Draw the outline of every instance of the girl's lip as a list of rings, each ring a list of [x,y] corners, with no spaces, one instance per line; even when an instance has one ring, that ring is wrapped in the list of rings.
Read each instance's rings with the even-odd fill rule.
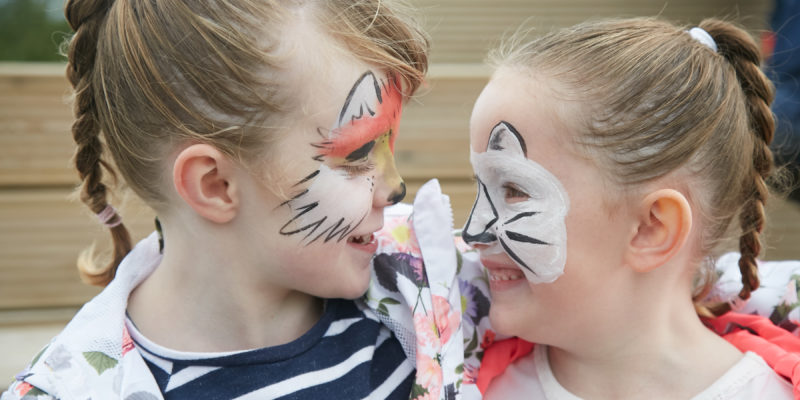
[[[490,290],[494,293],[514,289],[528,282],[527,281],[521,269],[513,264],[501,263],[484,259],[481,259],[481,262],[486,269],[489,275],[489,282]]]
[[[510,270],[519,271],[521,274],[521,270],[516,264],[510,263],[503,263],[481,258],[481,263],[486,269],[493,270]]]
[[[370,241],[363,243],[359,243],[348,241],[347,244],[359,250],[371,253],[376,253],[378,246],[378,242],[375,235],[371,233],[371,237]]]

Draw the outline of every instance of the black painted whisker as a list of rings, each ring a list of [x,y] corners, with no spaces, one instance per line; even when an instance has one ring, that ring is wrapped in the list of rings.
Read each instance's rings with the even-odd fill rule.
[[[309,181],[310,180],[317,176],[320,172],[320,170],[318,169],[313,172],[305,177],[294,185],[292,186],[297,186]]]
[[[523,212],[516,215],[505,222],[503,223],[504,225],[518,220],[522,218],[536,215],[540,213],[541,212],[536,211],[533,211],[529,212]]]
[[[532,272],[534,275],[538,275],[538,274],[519,258],[513,251],[503,240],[504,239],[500,238],[499,241],[501,245],[509,256],[521,266]]]
[[[281,203],[280,206],[282,206],[286,205],[292,201],[304,195],[309,192],[309,189],[306,189],[301,192],[295,195],[291,198]]]
[[[509,231],[505,232],[509,239],[519,242],[523,242],[528,243],[544,245],[551,245],[551,244],[529,236],[515,232]]]

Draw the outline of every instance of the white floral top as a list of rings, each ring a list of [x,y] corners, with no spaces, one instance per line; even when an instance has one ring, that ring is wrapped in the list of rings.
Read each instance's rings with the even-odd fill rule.
[[[438,181],[432,180],[421,187],[412,206],[399,204],[385,210],[384,227],[378,234],[379,247],[373,262],[373,280],[365,302],[377,311],[382,321],[394,331],[409,357],[417,366],[417,377],[411,393],[411,399],[456,399],[470,393],[479,393],[474,385],[482,353],[483,337],[494,338],[488,327],[488,313],[489,309],[488,280],[480,265],[478,254],[462,241],[459,233],[454,231],[449,198],[441,193]]]

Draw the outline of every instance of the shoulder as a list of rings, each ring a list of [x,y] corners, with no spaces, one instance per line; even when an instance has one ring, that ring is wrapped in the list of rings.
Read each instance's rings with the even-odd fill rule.
[[[750,383],[745,386],[747,392],[753,395],[746,398],[767,398],[771,399],[792,398],[792,386],[788,381],[777,373],[758,355],[752,352],[746,352],[740,364],[742,369],[746,371],[743,378]]]
[[[54,399],[56,398],[25,381],[18,380],[13,382],[9,387],[7,391],[0,394],[0,400],[9,400],[30,399],[41,400]]]
[[[26,369],[16,376],[16,381],[2,399],[14,399],[13,392],[21,397],[34,398],[31,394],[41,395],[46,393],[56,398],[119,397],[120,386],[114,379],[124,371],[146,371],[143,361],[136,351],[124,323],[127,300],[130,291],[156,267],[160,258],[156,236],[154,234],[140,242],[123,261],[114,280],[99,294],[84,305],[67,325],[31,362]],[[149,390],[152,386],[148,375],[138,380],[126,375],[125,384],[134,389],[140,383]]]
[[[740,361],[736,364],[708,388],[695,398],[694,400],[715,399],[793,399],[792,387],[790,383],[780,376],[759,356],[752,352],[746,352]]]
[[[490,381],[484,396],[489,399],[500,399],[515,398],[520,393],[526,393],[532,398],[546,398],[573,399],[575,398],[558,384],[549,368],[546,352],[546,346],[536,346],[533,352],[528,353],[507,366],[505,370]]]

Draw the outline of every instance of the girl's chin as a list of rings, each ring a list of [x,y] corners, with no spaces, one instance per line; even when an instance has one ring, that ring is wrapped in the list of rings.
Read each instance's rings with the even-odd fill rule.
[[[530,312],[526,313],[523,307],[518,304],[512,305],[501,302],[495,303],[493,300],[489,314],[489,318],[492,328],[496,333],[509,336],[524,336],[526,325],[531,315]]]

